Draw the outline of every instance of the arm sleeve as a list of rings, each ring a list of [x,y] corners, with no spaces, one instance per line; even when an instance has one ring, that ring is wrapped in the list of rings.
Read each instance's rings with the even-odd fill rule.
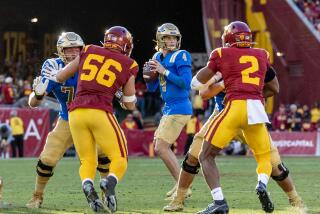
[[[147,89],[147,90],[151,92],[155,92],[157,89],[159,85],[159,79],[156,80],[152,82],[146,83]]]
[[[168,76],[167,77],[168,80],[179,87],[185,89],[190,89],[190,87],[192,76],[191,67],[187,66],[182,66],[178,68],[178,70],[179,76],[174,74],[175,73],[170,72]]]
[[[265,77],[264,82],[267,83],[271,81],[275,78],[276,74],[276,73],[275,69],[271,66],[269,66],[266,72],[266,73]]]
[[[167,77],[168,80],[179,87],[183,89],[190,89],[190,86],[192,77],[192,73],[191,69],[192,67],[191,62],[192,64],[192,59],[190,53],[184,50],[178,54],[178,55],[175,62],[177,70],[178,75],[175,74],[171,72],[169,74]]]

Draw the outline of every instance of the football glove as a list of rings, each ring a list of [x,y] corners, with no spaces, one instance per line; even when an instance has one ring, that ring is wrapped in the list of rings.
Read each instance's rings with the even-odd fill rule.
[[[118,89],[120,90],[116,91],[115,96],[118,102],[122,102],[123,93],[122,90]]]
[[[47,67],[43,69],[42,68],[42,73],[44,77],[55,82],[59,82],[56,78],[57,74],[59,71],[60,70],[51,67]]]
[[[45,93],[48,86],[49,80],[47,79],[45,79],[44,83],[43,80],[44,78],[41,76],[36,77],[33,81],[33,90],[37,96],[43,96]]]

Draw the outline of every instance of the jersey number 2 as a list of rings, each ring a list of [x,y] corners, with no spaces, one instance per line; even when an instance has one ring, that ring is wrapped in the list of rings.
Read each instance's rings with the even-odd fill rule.
[[[251,65],[250,67],[245,69],[241,71],[242,78],[242,82],[245,83],[257,85],[261,84],[260,83],[260,78],[258,77],[250,77],[250,74],[257,72],[259,69],[259,64],[257,58],[253,56],[248,56],[244,55],[246,56],[241,56],[239,60],[240,63],[243,64],[247,63],[251,63]]]
[[[111,87],[114,83],[116,79],[116,76],[114,72],[110,70],[111,65],[112,66],[114,67],[116,71],[121,72],[122,70],[122,66],[118,61],[111,59],[109,59],[105,60],[105,57],[100,55],[94,54],[89,54],[86,59],[83,65],[83,70],[87,70],[91,71],[88,74],[82,73],[80,77],[80,80],[87,81],[91,81],[96,78],[97,83],[104,86],[109,87]],[[92,63],[93,60],[103,65],[99,69],[97,65],[93,64]]]

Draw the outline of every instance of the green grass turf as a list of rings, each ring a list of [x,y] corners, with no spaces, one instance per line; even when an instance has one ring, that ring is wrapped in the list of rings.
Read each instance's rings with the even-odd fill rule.
[[[81,189],[81,183],[78,174],[79,163],[77,159],[65,159],[61,160],[56,168],[55,173],[47,186],[43,208],[38,210],[31,210],[23,207],[30,198],[34,187],[36,159],[17,159],[15,160],[0,160],[0,175],[4,180],[4,191],[3,195],[4,201],[11,204],[10,208],[0,209],[0,213],[91,213]],[[117,193],[119,208],[118,213],[162,213],[162,207],[169,202],[164,200],[165,194],[175,184],[168,171],[160,159],[156,158],[152,159],[146,158],[130,158],[128,170],[124,178],[117,187]],[[242,214],[250,214],[263,213],[254,190],[256,185],[255,162],[253,158],[243,157],[218,157],[218,164],[221,174],[221,182],[224,194],[229,204],[231,214],[241,213]],[[320,157],[309,158],[300,157],[298,158],[284,158],[285,163],[289,167],[297,189],[309,209],[309,213],[320,213],[320,167],[319,169]],[[201,174],[195,178],[193,186],[193,194],[191,198],[187,199],[185,209],[183,213],[194,213],[206,207],[211,200],[211,195]],[[268,187],[275,205],[275,209],[274,213],[284,214],[285,213],[296,213],[289,206],[286,195],[279,189],[275,182],[271,180]],[[95,185],[99,193],[98,180],[98,175]]]

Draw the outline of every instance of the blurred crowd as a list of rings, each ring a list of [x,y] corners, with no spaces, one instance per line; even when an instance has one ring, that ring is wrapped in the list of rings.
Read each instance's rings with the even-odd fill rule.
[[[299,8],[305,15],[308,19],[314,26],[319,33],[320,31],[320,0],[294,0],[296,4]]]
[[[40,68],[40,62],[38,58],[33,57],[23,63],[19,56],[17,60],[6,61],[0,76],[0,106],[27,107],[27,99],[32,90],[32,79],[37,75]],[[159,91],[153,92],[148,92],[144,80],[138,76],[136,83],[137,109],[131,113],[125,112],[120,120],[122,121],[121,125],[123,129],[156,129],[162,115],[161,111],[163,104]],[[272,124],[268,129],[276,131],[315,131],[320,129],[320,103],[316,103],[311,107],[306,105],[294,104],[281,104],[278,109],[270,117]],[[190,123],[186,126],[187,135],[192,135],[199,130],[201,126],[213,112],[215,105],[214,99],[204,100],[194,90],[190,95],[194,113]],[[120,107],[115,106],[118,112]],[[195,67],[194,71],[198,70]]]
[[[311,108],[307,105],[293,104],[288,105],[280,104],[278,110],[273,114],[272,119],[272,130],[279,131],[304,131],[304,132],[320,130],[320,103],[315,103]]]
[[[0,83],[0,105],[12,105],[16,107],[23,107],[27,106],[26,99],[32,91],[32,86],[31,86],[33,78],[38,74],[40,66],[40,61],[38,57],[34,56],[28,56],[26,61],[22,60],[22,56],[18,55],[17,59],[13,58],[5,61],[3,67],[1,68]]]

